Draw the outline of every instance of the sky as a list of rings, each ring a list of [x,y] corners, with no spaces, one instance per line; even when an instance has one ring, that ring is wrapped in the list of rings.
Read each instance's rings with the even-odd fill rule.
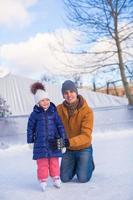
[[[57,65],[57,73],[62,70],[58,70],[58,65],[61,65],[60,59],[59,57],[59,62],[57,58],[62,52],[58,52],[60,47],[58,39],[59,35],[65,35],[65,41],[68,46],[73,45],[73,33],[68,31],[66,28],[65,19],[64,6],[62,0],[48,0],[50,1],[42,0],[0,0],[0,55],[0,68],[18,74],[25,75],[29,77],[33,77],[38,78],[43,73],[48,71],[52,72],[55,65]],[[53,55],[55,50],[57,52],[58,56]]]
[[[7,43],[15,43],[25,41],[29,39],[30,37],[34,37],[37,33],[43,33],[56,31],[54,30],[57,29],[65,27],[65,23],[63,22],[64,14],[64,10],[62,0],[48,0],[50,1],[42,0],[4,0],[6,1],[0,0],[0,24],[1,28],[0,37],[0,44]]]
[[[64,7],[63,0],[0,0],[0,69],[0,77],[9,72],[15,74],[22,75],[30,78],[37,79],[41,79],[43,75],[49,76],[55,79],[60,80],[60,76],[65,76],[68,80],[74,73],[82,74],[84,81],[91,82],[96,78],[99,84],[103,81],[110,80],[115,77],[113,73],[109,74],[103,80],[104,73],[98,76],[96,72],[92,77],[89,71],[93,69],[88,68],[88,64],[93,65],[96,61],[96,57],[91,55],[85,54],[82,55],[78,54],[70,54],[69,51],[78,51],[85,47],[87,52],[100,51],[107,50],[113,48],[113,42],[106,38],[102,38],[97,41],[91,48],[79,45],[77,39],[82,39],[81,32],[71,27],[66,17],[66,13]],[[113,61],[117,61],[117,57],[115,56],[110,59],[109,63]],[[128,50],[129,53],[133,51],[131,46]]]

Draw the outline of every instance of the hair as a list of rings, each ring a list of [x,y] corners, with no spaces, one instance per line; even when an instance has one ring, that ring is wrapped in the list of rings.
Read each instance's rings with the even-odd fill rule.
[[[39,82],[36,82],[32,84],[30,88],[31,92],[31,93],[35,95],[38,89],[46,91],[45,90],[45,88],[43,84]]]

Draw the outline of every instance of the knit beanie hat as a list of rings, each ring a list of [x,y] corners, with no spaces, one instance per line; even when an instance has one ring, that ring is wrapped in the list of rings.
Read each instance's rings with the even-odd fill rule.
[[[74,82],[70,80],[66,80],[62,85],[62,94],[66,93],[64,92],[68,90],[73,91],[78,95],[78,91],[76,86]]]
[[[32,84],[31,87],[31,91],[34,96],[35,102],[36,104],[40,103],[38,102],[44,99],[49,99],[49,96],[47,92],[46,92],[43,84],[39,82],[36,82]]]

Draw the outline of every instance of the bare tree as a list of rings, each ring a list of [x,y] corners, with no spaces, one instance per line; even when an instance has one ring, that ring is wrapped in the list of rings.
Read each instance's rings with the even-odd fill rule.
[[[42,79],[41,77],[41,81],[50,82],[51,81],[51,77],[47,75],[43,74]]]
[[[127,70],[128,75],[129,73],[130,83],[133,79],[133,65],[132,68],[130,68],[127,66],[125,66]]]
[[[133,95],[130,93],[128,80],[126,76],[125,66],[130,65],[131,67],[131,63],[129,64],[130,61],[125,59],[126,55],[128,55],[132,61],[133,56],[132,52],[126,49],[131,49],[132,45],[130,41],[133,39],[133,0],[64,0],[66,7],[67,15],[68,19],[82,31],[83,31],[87,38],[86,42],[96,42],[100,37],[103,38],[103,37],[110,38],[110,40],[114,45],[114,50],[109,49],[105,52],[99,51],[101,52],[93,52],[97,55],[104,55],[104,60],[99,56],[97,61],[93,67],[98,68],[103,68],[113,66],[118,66],[120,74],[125,91],[129,104],[133,106]],[[106,63],[111,57],[113,62]],[[115,54],[117,59],[113,59]]]
[[[76,85],[78,88],[82,87],[82,85],[81,74],[76,73],[75,72],[72,76]]]

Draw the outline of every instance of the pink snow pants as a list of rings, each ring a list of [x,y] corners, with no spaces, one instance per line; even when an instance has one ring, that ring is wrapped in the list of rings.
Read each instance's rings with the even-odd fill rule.
[[[37,162],[37,176],[39,181],[47,180],[48,176],[50,175],[52,177],[59,177],[60,175],[59,159],[60,158],[54,157],[50,158],[45,158],[39,159],[35,162]]]

